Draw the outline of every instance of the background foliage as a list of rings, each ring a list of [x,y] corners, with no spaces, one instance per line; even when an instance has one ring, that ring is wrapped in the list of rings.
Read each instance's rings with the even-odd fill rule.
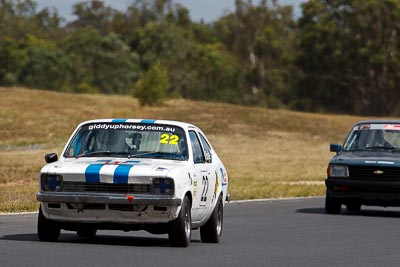
[[[157,105],[169,98],[181,98],[216,101],[275,108],[286,108],[318,112],[350,113],[364,115],[399,115],[400,81],[399,33],[400,27],[400,0],[310,0],[302,4],[302,13],[294,18],[291,6],[282,5],[276,0],[263,0],[255,4],[250,0],[236,0],[234,11],[209,24],[192,21],[188,9],[172,0],[134,0],[125,11],[118,11],[100,1],[83,1],[74,5],[73,12],[75,20],[66,22],[55,10],[48,8],[37,10],[37,4],[32,0],[0,0],[0,86],[20,86],[66,92],[118,94],[134,95],[143,104]]]

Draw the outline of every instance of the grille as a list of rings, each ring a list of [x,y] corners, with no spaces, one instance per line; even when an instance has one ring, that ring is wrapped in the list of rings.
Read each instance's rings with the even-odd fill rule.
[[[359,180],[382,181],[400,181],[400,168],[392,167],[370,166],[349,166],[349,174],[350,178]]]
[[[150,184],[115,184],[101,183],[91,184],[83,182],[69,182],[65,181],[62,192],[84,192],[107,193],[116,193],[127,194],[134,193],[150,193],[151,189]]]

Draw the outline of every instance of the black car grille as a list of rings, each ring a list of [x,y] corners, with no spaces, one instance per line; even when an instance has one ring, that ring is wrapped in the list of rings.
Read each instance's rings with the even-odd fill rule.
[[[118,193],[125,194],[130,193],[128,194],[137,193],[150,193],[151,189],[150,184],[116,184],[100,183],[96,183],[90,184],[92,183],[78,182],[71,182],[65,181],[62,191],[65,192],[84,192],[107,193]]]
[[[349,175],[351,179],[359,180],[382,181],[400,181],[400,168],[392,167],[370,166],[348,166],[349,170]]]

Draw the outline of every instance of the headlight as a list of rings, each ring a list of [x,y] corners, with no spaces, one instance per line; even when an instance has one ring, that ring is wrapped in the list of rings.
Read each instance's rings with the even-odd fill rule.
[[[41,187],[43,191],[61,191],[63,187],[63,180],[62,176],[58,175],[46,174],[42,174],[41,177]]]
[[[173,179],[169,178],[153,178],[151,179],[152,187],[152,194],[160,194],[173,195],[174,193],[174,183]]]
[[[348,167],[345,165],[337,165],[333,164],[329,166],[329,177],[349,177]]]

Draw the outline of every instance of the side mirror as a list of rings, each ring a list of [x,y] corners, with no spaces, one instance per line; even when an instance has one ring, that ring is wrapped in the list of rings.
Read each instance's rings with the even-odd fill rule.
[[[45,159],[46,163],[50,163],[55,162],[58,160],[58,157],[56,153],[50,153],[45,155]]]
[[[212,157],[210,153],[206,152],[205,155],[205,159],[206,163],[212,163]]]
[[[340,152],[342,148],[342,145],[340,144],[330,144],[330,152]]]

